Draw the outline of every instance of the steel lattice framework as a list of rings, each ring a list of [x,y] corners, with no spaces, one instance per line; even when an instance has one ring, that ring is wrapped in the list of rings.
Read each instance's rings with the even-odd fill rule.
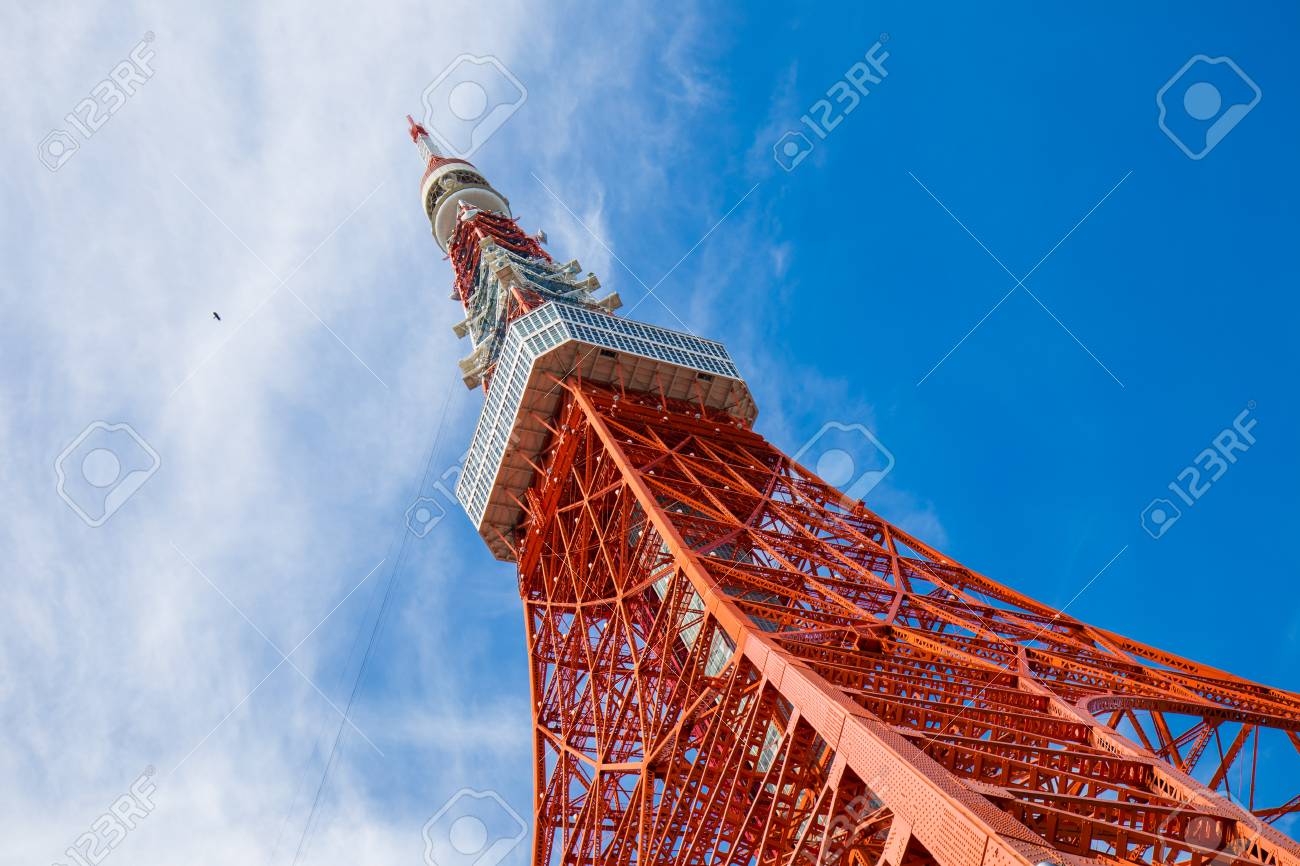
[[[493,384],[494,356],[475,361],[498,412],[475,437],[509,436],[508,455],[479,473],[492,478],[490,503],[475,512],[481,533],[501,558],[517,562],[530,665],[535,754],[535,864],[977,864],[1103,863],[1300,865],[1300,848],[1272,824],[1300,808],[1300,779],[1291,779],[1292,799],[1270,807],[1255,803],[1261,732],[1270,732],[1293,759],[1300,750],[1300,696],[1259,685],[1079,621],[960,565],[810,474],[754,431],[747,390],[691,360],[706,350],[678,334],[679,358],[593,332],[576,334],[557,327],[549,342],[540,326],[516,381]],[[478,175],[424,196],[435,234],[457,263],[457,296],[470,311],[477,291],[515,299],[482,333],[498,347],[502,331],[546,304],[578,304],[590,315],[613,315],[581,292],[566,290],[563,276],[501,206],[488,210],[495,192]],[[543,360],[567,348],[563,365],[547,367]]]

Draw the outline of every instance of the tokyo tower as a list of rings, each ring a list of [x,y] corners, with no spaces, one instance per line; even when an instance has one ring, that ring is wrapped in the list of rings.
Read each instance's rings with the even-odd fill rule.
[[[466,314],[454,331],[473,345],[460,368],[468,387],[482,387],[486,398],[456,493],[495,558],[517,564],[531,682],[535,864],[807,864],[989,866],[1112,863],[1300,865],[1300,846],[1274,826],[1300,810],[1300,777],[1265,784],[1266,775],[1300,753],[1300,697],[1169,653],[1063,614],[954,561],[840,493],[753,431],[756,403],[721,343],[616,316],[617,293],[595,300],[598,282],[575,262],[559,263],[512,218],[508,202],[470,163],[441,155],[422,126],[409,122],[425,170],[420,195],[435,238],[455,269],[453,295]]]

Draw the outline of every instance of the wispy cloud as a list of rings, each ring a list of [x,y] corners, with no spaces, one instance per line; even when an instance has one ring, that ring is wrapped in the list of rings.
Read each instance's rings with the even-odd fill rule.
[[[448,276],[418,203],[419,167],[401,126],[428,82],[460,52],[497,54],[529,86],[529,102],[474,159],[512,201],[529,229],[547,228],[558,256],[575,256],[633,303],[644,291],[528,174],[547,178],[579,217],[652,286],[761,178],[743,168],[715,175],[696,167],[713,146],[715,108],[728,94],[714,70],[711,17],[689,8],[665,16],[651,3],[614,12],[629,26],[602,28],[564,8],[552,16],[574,26],[538,31],[536,10],[518,2],[460,11],[401,1],[323,15],[305,3],[260,7],[224,18],[171,4],[136,2],[81,10],[34,9],[13,24],[0,64],[13,80],[40,81],[2,97],[11,134],[5,144],[9,291],[1,298],[3,483],[6,604],[0,614],[0,776],[24,781],[0,789],[0,829],[16,862],[54,861],[145,765],[159,768],[158,808],[115,856],[130,863],[291,862],[339,720],[318,692],[285,665],[263,637],[286,649],[311,634],[292,658],[336,706],[346,706],[390,567],[347,596],[378,559],[395,565],[404,509],[414,495],[448,389],[450,413],[433,465],[439,474],[466,444],[481,397],[459,384]],[[526,677],[510,570],[492,561],[461,515],[455,514],[407,552],[353,719],[386,753],[382,759],[348,729],[310,833],[308,863],[419,862],[421,823],[459,786],[496,787],[524,811],[529,801]],[[797,269],[760,186],[656,292],[693,329],[725,338],[764,393],[763,431],[790,446],[810,406],[778,407],[815,375],[764,355],[765,330],[781,326],[779,308],[754,304],[757,286],[781,299]],[[91,420],[127,421],[161,454],[162,468],[103,528],[89,529],[55,496],[53,459]],[[156,75],[55,174],[40,165],[33,148],[147,30],[155,33]],[[249,617],[247,622],[177,555],[174,543]],[[679,327],[649,303],[641,311]],[[286,274],[298,299],[276,287]]]

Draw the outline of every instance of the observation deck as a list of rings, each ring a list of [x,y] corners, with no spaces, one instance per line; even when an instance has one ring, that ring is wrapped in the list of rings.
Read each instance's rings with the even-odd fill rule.
[[[752,395],[723,344],[569,303],[551,301],[510,323],[480,418],[456,488],[456,495],[497,560],[515,561],[508,542],[524,513],[520,505],[536,471],[532,468],[550,433],[543,421],[554,417],[564,392],[555,380],[573,377],[700,404],[724,411],[749,424],[758,414]]]

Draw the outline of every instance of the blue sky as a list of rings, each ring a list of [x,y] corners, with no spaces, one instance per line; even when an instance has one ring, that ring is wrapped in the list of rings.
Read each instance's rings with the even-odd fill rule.
[[[527,86],[528,100],[473,157],[530,229],[546,228],[557,258],[577,257],[643,319],[726,341],[759,398],[759,430],[793,454],[829,423],[869,427],[896,460],[868,503],[975,569],[1097,624],[1274,685],[1295,689],[1299,619],[1285,543],[1296,533],[1295,269],[1295,7],[1166,4],[1095,15],[1027,5],[919,10],[905,4],[591,6],[369,4],[364,12],[326,14],[306,3],[208,13],[184,4],[117,4],[2,15],[10,87],[5,99],[3,374],[5,605],[0,622],[0,777],[0,813],[17,862],[57,858],[147,765],[157,769],[159,805],[116,855],[137,862],[292,862],[324,764],[392,568],[445,405],[447,418],[428,465],[440,476],[466,447],[482,395],[459,384],[450,277],[418,204],[420,166],[402,126],[428,84],[461,53],[496,56]],[[491,560],[463,514],[452,511],[425,538],[410,538],[301,862],[420,861],[422,825],[457,788],[494,789],[526,817],[531,785],[522,627],[511,569]],[[95,421],[130,423],[159,455],[162,466],[102,527],[87,527],[57,494],[54,461]],[[1196,54],[1232,57],[1263,96],[1204,159],[1191,160],[1157,126],[1156,92]],[[1142,530],[1142,511],[1251,403],[1257,441],[1158,541]],[[884,35],[888,75],[789,173],[773,159],[773,145]],[[88,139],[63,119],[150,32],[154,74]],[[52,172],[37,151],[53,127],[73,134],[77,152]]]

